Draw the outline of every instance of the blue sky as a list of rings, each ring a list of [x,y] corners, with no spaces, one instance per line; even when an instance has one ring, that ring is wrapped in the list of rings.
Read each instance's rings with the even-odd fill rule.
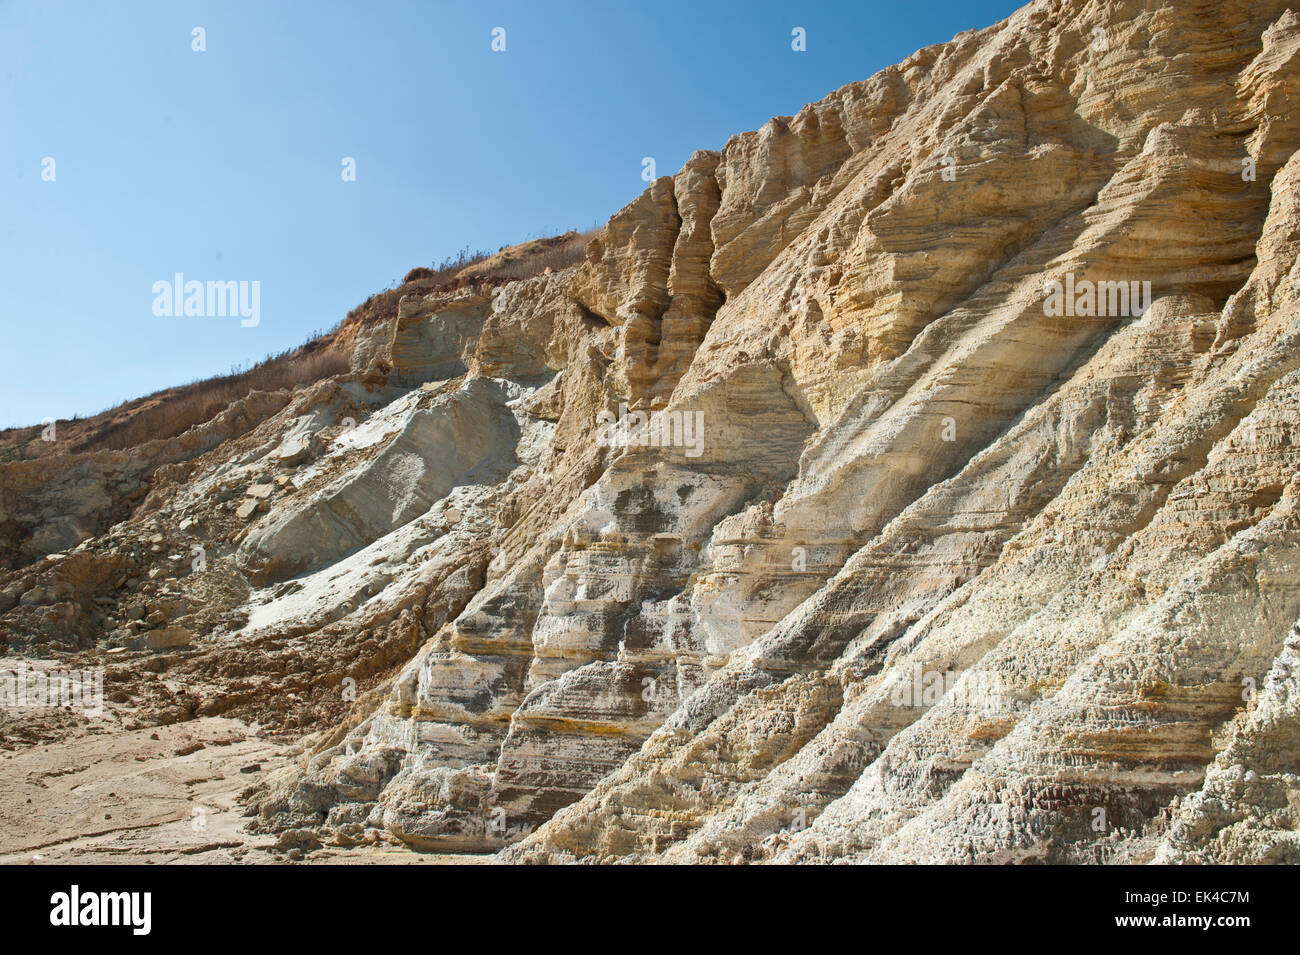
[[[463,247],[486,249],[603,221],[642,191],[642,157],[655,157],[658,175],[673,174],[696,148],[719,148],[735,133],[751,129],[962,30],[990,25],[1014,11],[1016,0],[969,0],[835,3],[716,0],[348,3],[0,0],[0,331],[0,427],[100,411],[120,401],[258,361],[335,325],[350,308],[417,266],[438,262]],[[188,280],[260,282],[260,323],[243,328],[238,318],[156,317],[152,285],[179,272]],[[791,30],[805,28],[807,52],[791,50]],[[356,182],[341,180],[343,157],[356,160]],[[492,29],[505,27],[505,52],[492,51]],[[192,50],[194,27],[205,30],[205,52]],[[54,181],[42,178],[52,157]]]

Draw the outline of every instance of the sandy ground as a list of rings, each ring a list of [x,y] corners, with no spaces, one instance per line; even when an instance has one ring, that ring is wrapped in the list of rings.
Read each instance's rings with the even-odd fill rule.
[[[249,834],[238,798],[241,792],[297,754],[296,746],[263,738],[241,720],[202,718],[170,725],[127,729],[108,718],[67,729],[65,738],[0,753],[0,864],[132,863],[279,864],[290,862],[271,836]],[[308,853],[300,864],[474,864],[490,861],[485,857],[418,854],[396,846],[380,844],[350,849],[325,848]]]

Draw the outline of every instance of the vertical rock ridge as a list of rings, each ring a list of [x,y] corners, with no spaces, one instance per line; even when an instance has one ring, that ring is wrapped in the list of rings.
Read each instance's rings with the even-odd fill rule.
[[[448,291],[413,285],[393,308],[352,330],[350,371],[300,394],[251,396],[223,416],[137,454],[100,452],[59,461],[0,463],[0,523],[16,530],[0,585],[0,620],[13,643],[67,622],[92,641],[95,596],[119,585],[147,619],[162,605],[214,647],[176,664],[208,694],[192,708],[259,715],[257,667],[303,670],[293,685],[339,721],[251,801],[261,828],[313,827],[337,844],[384,838],[429,851],[502,852],[505,861],[938,862],[1290,861],[1294,855],[1292,629],[1300,615],[1300,438],[1298,16],[1284,4],[1036,0],[998,25],[962,34],[688,160],[612,216],[572,268]],[[200,521],[213,543],[212,576],[168,572],[140,538]],[[115,640],[138,639],[154,624],[118,623]],[[337,699],[346,678],[364,691],[346,706]]]

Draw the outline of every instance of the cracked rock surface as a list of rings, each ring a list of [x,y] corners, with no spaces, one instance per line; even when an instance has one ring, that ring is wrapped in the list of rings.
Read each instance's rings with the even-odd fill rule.
[[[349,331],[351,371],[291,392],[255,393],[181,436],[135,448],[0,463],[0,627],[9,651],[108,661],[127,726],[238,719],[299,742],[241,797],[257,834],[329,848],[403,846],[429,853],[497,853],[504,862],[1299,863],[1300,362],[1300,15],[1275,0],[1214,3],[1036,0],[1000,24],[960,35],[691,159],[611,217],[575,266],[501,284],[409,292],[394,314]],[[1051,308],[1052,282],[1070,294],[1069,308]]]

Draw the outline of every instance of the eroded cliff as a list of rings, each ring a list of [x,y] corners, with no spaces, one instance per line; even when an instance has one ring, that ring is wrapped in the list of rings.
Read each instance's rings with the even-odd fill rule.
[[[505,861],[1300,862],[1294,623],[1300,616],[1300,287],[1294,267],[1300,243],[1300,17],[1285,4],[1038,1],[996,26],[964,34],[690,160],[615,215],[588,245],[582,265],[496,286],[405,296],[396,314],[356,331],[350,373],[294,393],[262,396],[145,454],[1,465],[4,518],[24,528],[0,602],[11,648],[46,642],[57,614],[79,648],[103,635],[132,647],[154,630],[98,615],[86,601],[107,592],[106,607],[175,602],[153,627],[182,628],[195,639],[165,665],[189,682],[180,715],[223,713],[326,729],[250,802],[263,829],[309,828],[329,843],[391,838],[423,851],[502,851]],[[155,572],[163,551],[204,546],[206,567]],[[113,490],[144,475],[151,490],[126,518]]]

